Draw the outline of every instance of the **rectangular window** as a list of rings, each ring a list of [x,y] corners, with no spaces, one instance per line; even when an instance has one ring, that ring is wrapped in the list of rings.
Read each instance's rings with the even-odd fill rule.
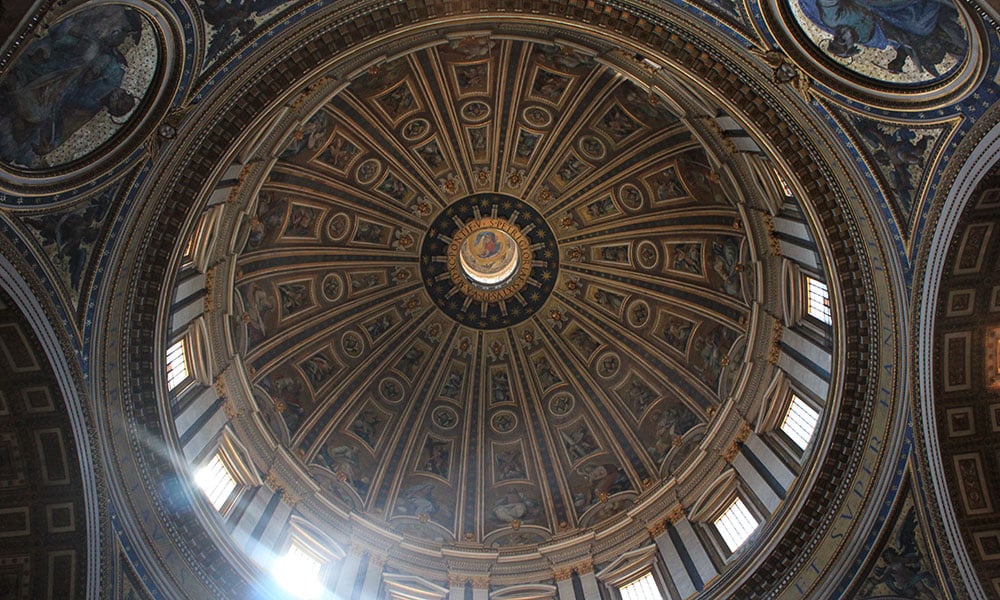
[[[237,483],[230,471],[217,452],[208,463],[199,469],[195,477],[195,483],[201,488],[217,511],[221,512],[225,504],[237,487]]]
[[[306,551],[298,544],[293,542],[285,555],[289,561],[299,566],[295,571],[310,578],[318,579],[321,567],[321,563],[316,558]]]
[[[317,598],[322,594],[323,586],[320,578],[320,574],[323,564],[311,553],[304,549],[297,540],[293,539],[286,553],[277,559],[273,566],[273,573],[279,584],[294,598],[309,599]]]
[[[620,587],[619,590],[622,600],[664,600],[654,578],[653,574],[650,572],[624,586]]]
[[[732,503],[719,517],[714,523],[716,527],[730,551],[734,552],[746,541],[759,525],[759,521],[752,514],[741,498],[737,497]]]
[[[808,302],[808,314],[813,317],[826,324],[832,324],[832,316],[828,289],[825,283],[811,277],[806,277],[807,282]]]
[[[189,374],[184,340],[181,339],[168,348],[166,356],[166,369],[168,390],[172,390],[188,378]]]
[[[820,414],[799,397],[793,395],[786,414],[780,428],[800,448],[805,449],[812,437]]]

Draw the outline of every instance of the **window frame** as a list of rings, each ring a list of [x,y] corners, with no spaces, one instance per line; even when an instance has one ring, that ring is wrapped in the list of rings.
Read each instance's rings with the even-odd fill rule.
[[[218,233],[225,204],[216,204],[206,208],[199,216],[188,238],[181,261],[182,267],[190,266],[200,273],[205,273],[209,268],[209,260],[219,237]]]
[[[164,376],[168,394],[175,396],[181,395],[194,379],[191,360],[191,345],[186,331],[167,346],[164,357]],[[172,361],[171,356],[178,347],[181,359],[181,364],[184,375],[176,379],[173,374],[177,366],[176,362]]]
[[[247,456],[246,450],[235,438],[230,425],[228,423],[220,434],[217,443],[201,454],[192,470],[192,481],[208,502],[208,496],[197,482],[197,474],[200,469],[210,463],[215,456],[219,456],[221,462],[236,483],[236,487],[229,495],[223,505],[222,509],[216,509],[209,500],[208,504],[224,519],[229,519],[246,494],[264,484],[261,476]]]
[[[194,479],[196,484],[216,511],[224,517],[230,513],[237,497],[244,487],[239,480],[236,474],[224,457],[224,451],[219,449],[197,468]],[[231,485],[225,497],[217,504],[213,499],[213,495],[204,483],[198,480],[207,469],[217,470],[212,466],[217,463]],[[212,484],[215,490],[220,485],[217,481]]]
[[[766,521],[752,494],[748,494],[737,486],[731,493],[726,496],[726,500],[721,503],[721,508],[713,514],[708,523],[711,534],[712,540],[720,556],[727,562],[746,548],[748,544],[760,530]],[[747,512],[756,522],[755,526],[735,549],[731,548],[725,536],[719,527],[718,523],[722,518],[737,502],[744,506]]]
[[[797,202],[797,196],[791,184],[781,172],[776,164],[768,159],[765,164],[773,183],[776,188],[777,194],[783,201],[787,199],[795,199]]]
[[[806,271],[802,271],[803,283],[803,296],[802,317],[810,320],[821,327],[832,328],[833,322],[833,306],[828,284],[825,280]],[[822,286],[824,293],[822,311],[823,314],[819,316],[813,313],[813,282],[818,286]]]
[[[319,565],[316,576],[322,591],[319,597],[325,597],[329,592],[329,580],[336,562],[344,559],[347,553],[333,540],[320,533],[298,516],[293,515],[286,531],[285,538],[279,547],[280,551],[275,554],[275,559],[286,556],[290,550],[294,546],[306,556],[315,560]]]
[[[791,379],[779,370],[764,396],[774,401],[762,403],[757,429],[762,438],[766,438],[771,448],[785,464],[797,475],[801,474],[804,458],[815,446],[811,441],[818,435],[822,422],[824,407],[813,395],[795,385]],[[810,408],[819,414],[810,441],[806,448],[800,448],[781,427],[790,407],[793,397],[797,397]]]
[[[787,458],[794,470],[800,470],[808,453],[816,446],[813,442],[819,432],[824,410],[823,406],[807,393],[786,381],[779,394],[779,400],[775,404],[774,419],[770,424],[768,433],[776,442],[775,450]],[[809,442],[803,449],[781,427],[790,409],[793,398],[797,398],[818,414]]]
[[[625,587],[648,574],[652,575],[654,584],[661,600],[665,600],[671,597],[670,587],[662,569],[661,555],[654,541],[650,540],[648,545],[632,549],[620,555],[596,573],[595,576],[601,584],[601,591],[602,597],[622,600],[621,588]]]
[[[207,348],[208,333],[204,315],[199,315],[175,334],[172,342],[168,344],[164,355],[163,368],[164,378],[168,395],[176,405],[185,403],[183,397],[187,395],[197,384],[207,386],[212,385],[211,374],[213,370],[212,361]],[[172,369],[169,360],[171,350],[181,344],[183,348],[184,365],[186,376],[171,387],[170,373]]]
[[[664,586],[657,575],[654,565],[650,565],[650,568],[627,582],[614,587],[615,593],[620,600],[667,600],[668,596],[665,592]],[[656,597],[651,597],[645,596],[641,597],[637,596],[627,598],[623,592],[623,590],[638,583],[647,578],[650,580],[656,593]]]
[[[834,306],[829,284],[821,273],[817,273],[786,257],[782,259],[783,282],[784,282],[782,314],[783,323],[788,329],[793,329],[816,343],[821,348],[830,349],[833,344],[833,334]],[[826,286],[827,290],[827,299],[830,305],[831,323],[827,324],[809,313],[809,294],[808,287],[810,278]]]
[[[326,581],[330,571],[330,561],[321,550],[319,551],[302,536],[292,533],[286,541],[281,552],[276,555],[274,562],[276,564],[283,560],[287,560],[294,553],[313,563],[314,569],[310,568],[310,575],[315,577],[316,582],[319,587],[319,592],[316,596],[295,594],[292,590],[287,589],[286,584],[282,583],[281,578],[273,574],[281,587],[286,589],[289,598],[320,598],[327,589]]]
[[[814,405],[803,395],[799,394],[796,390],[789,388],[786,393],[787,399],[782,402],[784,408],[781,412],[782,417],[774,430],[781,434],[797,452],[799,456],[804,455],[811,447],[819,429],[820,419],[822,415],[822,409]],[[791,414],[796,401],[815,414],[815,416],[809,436],[805,441],[805,445],[800,446],[797,440],[789,433],[785,429],[785,424]]]

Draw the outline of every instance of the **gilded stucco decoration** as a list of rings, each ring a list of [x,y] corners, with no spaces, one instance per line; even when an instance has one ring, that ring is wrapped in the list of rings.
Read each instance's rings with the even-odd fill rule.
[[[164,194],[172,201],[148,203],[149,258],[120,263],[148,274],[117,276],[117,282],[163,280],[162,250],[181,261],[176,236],[210,200],[222,235],[206,262],[214,272],[207,351],[229,394],[230,429],[257,468],[276,473],[296,503],[281,502],[343,545],[358,536],[392,544],[385,568],[444,582],[450,553],[505,554],[505,573],[490,578],[497,586],[536,580],[540,568],[573,566],[581,557],[543,554],[552,543],[592,548],[594,565],[649,537],[647,527],[675,504],[689,505],[731,467],[723,458],[741,426],[766,400],[773,314],[781,314],[780,254],[774,252],[762,215],[785,205],[805,218],[820,247],[850,248],[854,262],[818,265],[848,307],[882,305],[888,288],[868,278],[869,260],[884,249],[853,235],[872,226],[841,201],[859,190],[850,176],[835,177],[802,128],[817,126],[801,93],[773,83],[773,70],[745,54],[735,64],[722,60],[733,42],[682,36],[662,16],[609,8],[608,29],[595,36],[571,26],[580,16],[501,17],[489,28],[479,12],[435,22],[438,8],[394,4],[357,17],[348,7],[332,8],[324,31],[273,42],[290,44],[277,63],[241,63],[260,74],[217,96],[204,89],[155,159],[168,172],[147,181],[149,199]],[[484,193],[513,199],[535,209],[555,238],[559,266],[552,289],[526,320],[497,328],[485,327],[464,323],[439,305],[421,270],[423,242],[444,210]],[[854,521],[823,516],[873,501],[887,483],[870,475],[872,462],[899,446],[866,446],[867,435],[882,436],[896,414],[893,336],[876,348],[860,330],[862,320],[837,320],[860,368],[831,383],[837,400],[823,429],[843,437],[851,468],[817,479],[826,451],[806,457],[817,462],[791,493],[823,495],[826,514],[779,507],[774,517],[793,531],[810,530],[818,535],[759,538],[802,586],[820,585],[808,561],[827,560],[845,537],[857,537]],[[172,514],[188,536],[182,541],[155,539],[158,546],[182,545],[164,568],[199,571],[186,557],[200,538],[197,515]],[[779,589],[778,573],[769,567],[713,581],[716,593],[728,594],[744,574],[760,589]],[[128,293],[112,297],[121,324],[156,322],[147,304],[127,301]],[[108,410],[127,419],[146,420],[145,389],[133,388]],[[122,469],[177,468],[137,446]],[[142,326],[126,338],[107,337],[112,349],[141,343]],[[192,573],[196,585],[218,594],[221,578]],[[532,231],[527,232],[532,263],[548,260]],[[373,42],[341,54],[334,50],[348,38]],[[443,293],[464,294],[446,269]],[[524,235],[529,219],[502,215]],[[490,211],[459,218],[462,226],[494,215]],[[131,374],[106,378],[112,394]],[[413,26],[386,34],[400,18]],[[892,332],[893,311],[880,324]]]
[[[948,249],[939,293],[936,299],[937,313],[933,342],[933,415],[944,478],[963,540],[981,578],[996,585],[1000,580],[996,559],[1000,554],[1000,530],[996,526],[999,507],[995,493],[1000,467],[1000,323],[1000,282],[996,278],[1000,257],[1000,232],[997,228],[997,211],[1000,207],[1000,171],[995,166],[983,175],[958,221]]]

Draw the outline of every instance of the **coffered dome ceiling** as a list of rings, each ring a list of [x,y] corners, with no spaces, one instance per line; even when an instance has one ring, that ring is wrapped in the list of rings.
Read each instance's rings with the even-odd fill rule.
[[[90,123],[78,97],[103,97],[85,76],[60,94],[41,84],[16,90],[61,114],[50,122],[8,110],[10,154],[0,161],[0,246],[58,331],[93,414],[94,431],[75,423],[103,470],[89,491],[88,539],[109,544],[100,561],[89,559],[86,586],[96,594],[107,561],[135,568],[135,579],[158,597],[276,597],[283,557],[293,548],[317,559],[322,583],[333,597],[410,594],[400,588],[422,586],[426,597],[595,597],[651,572],[672,598],[918,596],[897,585],[894,575],[921,567],[913,587],[936,579],[943,588],[973,572],[927,541],[955,528],[930,517],[970,497],[949,496],[939,468],[922,478],[911,460],[920,414],[908,404],[913,395],[906,327],[921,263],[914,262],[939,224],[931,208],[995,118],[996,37],[968,7],[942,9],[932,33],[911,32],[938,53],[919,53],[897,39],[878,65],[830,47],[833,24],[825,15],[809,16],[816,2],[584,2],[573,0],[428,0],[418,2],[67,2],[22,27],[4,73],[63,73],[71,58],[45,60],[52,40],[103,49],[102,63],[121,75],[133,112]],[[927,337],[927,348],[974,348],[970,320],[986,292],[925,295],[957,328]],[[975,442],[966,388],[939,415],[964,470],[991,473],[966,445]],[[61,39],[107,11],[131,27],[76,43]],[[748,514],[742,536],[730,540],[720,517],[740,505]],[[990,514],[975,504],[961,527],[973,536]],[[783,422],[794,414],[806,424],[790,434]],[[206,490],[205,465],[219,467]]]
[[[648,491],[714,479],[726,465],[714,447],[726,448],[763,390],[751,388],[735,402],[729,396],[751,373],[743,358],[755,338],[753,300],[780,315],[779,290],[761,290],[766,272],[776,281],[776,268],[759,257],[763,227],[748,233],[747,206],[763,202],[760,184],[739,180],[710,148],[724,145],[713,110],[694,128],[677,99],[639,84],[590,50],[562,44],[463,33],[363,70],[345,88],[315,104],[270,152],[276,159],[240,187],[233,225],[232,287],[216,285],[216,297],[231,313],[213,312],[211,331],[227,331],[261,419],[250,448],[287,447],[309,473],[298,495],[312,485],[340,509],[368,516],[392,532],[428,542],[477,541],[492,547],[532,545],[581,527],[607,525]]]
[[[1000,598],[997,484],[1000,480],[1000,243],[995,224],[1000,204],[1000,29],[994,0],[357,0],[0,0],[0,372],[0,536],[0,597],[280,598],[297,558],[322,598],[618,598],[625,586],[652,581],[665,598]]]

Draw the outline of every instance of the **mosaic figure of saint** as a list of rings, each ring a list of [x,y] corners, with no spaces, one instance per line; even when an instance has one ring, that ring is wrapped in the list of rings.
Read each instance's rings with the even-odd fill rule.
[[[918,73],[924,72],[936,77],[942,76],[939,66],[948,55],[961,59],[968,51],[968,42],[956,6],[950,2],[937,0],[798,0],[806,17],[832,36],[825,49],[835,57],[848,58],[860,52],[862,47],[894,50],[895,54],[885,67],[891,73],[902,73],[908,59]]]
[[[46,157],[101,113],[106,112],[116,126],[121,126],[137,105],[139,98],[125,88],[126,73],[130,67],[125,51],[138,45],[142,33],[143,19],[137,10],[119,5],[102,5],[75,14],[53,25],[45,36],[31,43],[0,84],[0,161],[24,167],[48,166]]]

